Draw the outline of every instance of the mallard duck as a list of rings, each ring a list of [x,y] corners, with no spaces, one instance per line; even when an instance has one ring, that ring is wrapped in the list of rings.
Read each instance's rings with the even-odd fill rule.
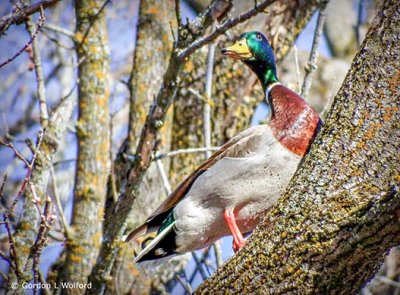
[[[249,32],[241,35],[235,44],[220,51],[226,56],[243,61],[258,77],[262,85],[271,116],[268,124],[252,127],[238,134],[226,143],[184,180],[143,224],[128,235],[126,242],[151,232],[157,232],[156,236],[135,258],[136,262],[158,259],[207,247],[220,238],[231,234],[233,238],[233,248],[236,253],[246,243],[243,235],[252,231],[257,225],[263,213],[275,204],[295,172],[301,159],[306,153],[321,124],[318,114],[307,102],[294,92],[284,86],[278,81],[273,51],[265,36],[259,32]]]

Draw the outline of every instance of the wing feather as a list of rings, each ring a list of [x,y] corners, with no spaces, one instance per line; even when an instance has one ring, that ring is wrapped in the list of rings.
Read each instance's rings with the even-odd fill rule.
[[[193,184],[200,175],[211,167],[220,160],[226,157],[238,158],[239,157],[247,157],[258,148],[261,137],[265,134],[263,128],[269,128],[265,125],[260,125],[245,130],[234,137],[222,146],[221,149],[216,152],[209,158],[205,161],[193,172],[179,184],[179,185],[169,196],[150,216],[145,223],[136,229],[128,236],[127,241],[153,231],[156,231],[166,216],[170,211],[173,208],[183,199]]]

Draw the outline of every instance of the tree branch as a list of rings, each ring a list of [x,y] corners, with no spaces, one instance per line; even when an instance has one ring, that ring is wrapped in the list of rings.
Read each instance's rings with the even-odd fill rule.
[[[164,154],[159,154],[154,157],[154,160],[157,160],[162,159],[168,157],[172,157],[177,155],[193,153],[200,153],[208,151],[216,151],[220,149],[220,147],[203,147],[199,148],[190,148],[182,149],[174,151],[169,152]]]
[[[312,79],[312,74],[317,68],[316,64],[318,58],[319,44],[325,20],[327,4],[329,3],[329,0],[322,2],[319,12],[318,18],[315,30],[312,46],[309,59],[308,64],[305,68],[306,73],[304,79],[301,91],[301,95],[306,98],[307,98],[309,90],[311,85]]]
[[[45,24],[43,27],[44,29],[58,33],[63,35],[69,38],[74,41],[76,41],[75,34],[71,31],[62,27],[58,26],[54,24]]]
[[[43,10],[54,5],[61,0],[43,0],[43,1],[33,4],[25,8],[21,9],[17,8],[10,14],[2,17],[0,21],[0,39],[3,34],[4,34],[7,29],[8,31],[9,26],[13,24],[20,24],[24,22],[31,15],[41,10],[41,6]]]
[[[157,141],[159,130],[163,126],[167,112],[175,97],[179,84],[180,77],[183,69],[184,59],[194,52],[195,50],[212,41],[219,35],[235,25],[248,19],[256,14],[273,2],[273,0],[263,2],[237,18],[227,22],[221,27],[215,31],[206,39],[189,46],[187,49],[179,50],[185,42],[185,36],[180,36],[179,43],[176,43],[169,61],[168,66],[158,93],[154,100],[146,119],[136,150],[134,160],[127,174],[128,175],[126,184],[113,210],[113,216],[118,216],[118,220],[106,220],[104,241],[96,264],[93,269],[91,279],[93,283],[94,287],[86,292],[89,294],[103,294],[105,290],[105,279],[108,277],[115,259],[116,251],[119,247],[123,235],[125,231],[127,219],[131,212],[132,205],[137,197],[137,193],[145,173],[149,168]]]
[[[16,58],[32,44],[37,36],[45,20],[44,12],[43,9],[40,9],[40,15],[38,23],[35,30],[32,29],[30,33],[31,35],[31,37],[29,41],[15,54],[10,58],[0,64],[0,68],[6,65],[11,62]],[[39,8],[41,7],[40,5]]]
[[[211,34],[208,35],[196,40],[189,45],[184,49],[179,52],[178,57],[179,59],[183,59],[189,56],[195,51],[205,45],[206,45],[214,40],[219,36],[223,34],[228,30],[239,24],[244,22],[248,20],[256,15],[262,11],[276,0],[265,0],[255,4],[254,8],[248,10],[247,12],[243,13],[236,17],[231,19],[228,19],[219,26],[214,29]]]
[[[39,43],[35,39],[36,30],[39,30],[45,21],[45,17],[43,8],[44,7],[40,6],[40,21],[41,25],[36,29],[35,29],[33,24],[29,18],[28,18],[26,26],[29,33],[33,41],[32,44],[33,57],[32,58],[35,70],[36,77],[37,83],[37,95],[39,100],[40,120],[43,129],[47,128],[49,118],[48,109],[46,101],[45,86],[41,59],[39,47]]]

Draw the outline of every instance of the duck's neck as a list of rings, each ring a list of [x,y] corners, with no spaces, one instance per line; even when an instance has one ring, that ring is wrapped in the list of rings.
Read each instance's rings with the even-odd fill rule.
[[[270,85],[274,84],[274,83],[278,82],[275,63],[271,62],[263,62],[263,63],[255,61],[251,61],[247,63],[251,70],[256,74],[262,85],[264,92],[265,93]]]
[[[267,69],[263,74],[259,75],[257,75],[262,84],[262,85],[264,92],[264,93],[268,92],[270,87],[274,84],[278,82],[279,82],[276,74],[276,70],[274,69]]]

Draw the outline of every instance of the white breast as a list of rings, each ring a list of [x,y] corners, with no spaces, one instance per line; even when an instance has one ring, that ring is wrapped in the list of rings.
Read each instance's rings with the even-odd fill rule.
[[[246,156],[238,158],[223,158],[200,176],[195,182],[185,198],[174,208],[174,214],[176,221],[178,251],[186,252],[205,247],[223,236],[231,235],[223,219],[223,209],[228,208],[236,208],[236,217],[239,227],[243,233],[251,231],[257,225],[259,216],[274,204],[282,193],[295,172],[301,158],[285,148],[274,138],[270,129],[264,125],[255,131],[265,133],[257,143],[253,150]]]

